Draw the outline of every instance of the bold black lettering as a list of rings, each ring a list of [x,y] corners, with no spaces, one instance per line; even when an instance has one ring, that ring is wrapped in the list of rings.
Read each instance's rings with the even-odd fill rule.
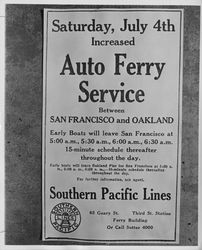
[[[84,83],[87,87],[88,85],[88,81],[82,81],[81,83],[80,81],[79,88],[81,91],[82,92],[85,94],[86,98],[84,99],[83,100],[79,94],[79,96],[78,101],[81,102],[87,102],[89,98],[89,93],[83,86]]]
[[[52,199],[54,199],[56,196],[56,194],[54,190],[55,190],[55,187],[53,186],[51,186],[50,191],[52,195],[53,193],[53,197],[51,194],[50,197]]]
[[[65,62],[62,70],[60,74],[61,75],[65,75],[65,71],[68,70],[70,71],[69,75],[75,75],[75,74],[71,61],[69,54],[67,54]]]
[[[56,23],[59,23],[59,20],[58,19],[54,19],[52,23],[53,25],[54,26],[58,28],[55,30],[52,28],[52,32],[56,32],[60,31],[60,26]]]
[[[115,71],[114,75],[120,75],[120,71],[119,67],[121,64],[122,68],[124,65],[124,61],[120,62],[120,56],[124,56],[122,57],[126,58],[126,53],[122,53],[124,54],[115,54]]]

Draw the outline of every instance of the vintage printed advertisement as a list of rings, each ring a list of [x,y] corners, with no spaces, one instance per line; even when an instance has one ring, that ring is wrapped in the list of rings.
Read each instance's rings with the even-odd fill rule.
[[[179,9],[103,8],[94,9],[84,8],[44,9],[44,24],[43,117],[43,240],[66,240],[98,243],[177,243],[179,239],[179,223],[181,136],[182,69],[183,19],[183,10]]]

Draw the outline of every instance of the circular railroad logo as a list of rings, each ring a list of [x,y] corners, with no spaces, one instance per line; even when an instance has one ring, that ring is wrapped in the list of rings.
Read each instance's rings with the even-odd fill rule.
[[[51,223],[56,230],[63,233],[70,233],[74,231],[79,227],[81,220],[81,215],[77,207],[69,203],[65,202],[64,203],[60,203],[55,206],[51,211],[50,215],[50,219]]]

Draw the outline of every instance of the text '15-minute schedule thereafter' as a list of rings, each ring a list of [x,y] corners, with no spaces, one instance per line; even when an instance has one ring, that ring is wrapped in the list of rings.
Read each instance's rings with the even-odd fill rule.
[[[73,9],[44,9],[44,65],[43,118],[43,240],[61,240],[102,244],[171,243],[179,243],[179,215],[181,135],[182,53],[183,10],[179,9],[99,8]]]

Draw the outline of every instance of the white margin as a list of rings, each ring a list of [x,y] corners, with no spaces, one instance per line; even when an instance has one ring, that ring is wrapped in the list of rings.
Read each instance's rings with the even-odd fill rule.
[[[88,4],[115,5],[163,5],[201,5],[202,1],[200,0],[109,0],[61,0],[1,0],[1,1],[3,5],[8,4],[53,4],[57,5],[61,4],[65,5],[74,4],[79,4],[84,5]]]
[[[5,171],[4,148],[5,143],[4,138],[5,131],[4,128],[5,121],[4,117],[5,101],[5,31],[5,4],[56,4],[54,5],[65,4],[67,5],[72,4],[89,5],[93,4],[100,5],[98,4],[107,5],[188,5],[192,6],[195,5],[202,6],[202,0],[109,0],[41,0],[0,0],[0,250],[45,250],[49,249],[52,250],[101,250],[105,249],[114,250],[158,250],[202,250],[202,180],[202,171],[200,168],[202,161],[202,109],[200,109],[202,106],[202,102],[200,97],[199,106],[199,151],[198,149],[199,157],[199,189],[199,205],[198,212],[199,210],[198,231],[198,246],[68,246],[64,245],[58,246],[43,245],[37,246],[34,245],[30,246],[22,246],[18,245],[6,246],[4,242],[4,236],[5,232],[4,225],[4,216],[5,212],[4,207],[5,203],[4,191]],[[200,73],[199,96],[202,97],[202,90],[201,86],[202,78],[201,70],[202,66],[201,64],[202,52],[202,8],[201,10],[201,19],[200,25],[201,29],[200,34]]]

